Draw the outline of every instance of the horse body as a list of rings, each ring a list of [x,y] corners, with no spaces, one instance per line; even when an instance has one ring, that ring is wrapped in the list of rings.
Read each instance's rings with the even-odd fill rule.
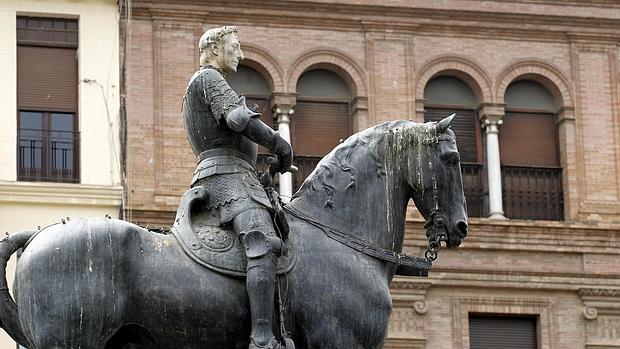
[[[250,325],[249,309],[244,280],[223,275],[200,266],[189,258],[172,235],[159,234],[120,220],[91,218],[74,220],[43,229],[27,245],[18,263],[16,278],[16,301],[19,311],[19,324],[9,317],[13,304],[9,301],[0,302],[0,324],[13,338],[34,349],[67,348],[101,349],[124,348],[130,342],[134,348],[248,348]],[[395,266],[358,252],[329,238],[318,225],[300,216],[316,218],[320,224],[369,242],[376,246],[395,251],[402,250],[406,206],[411,197],[426,218],[431,214],[433,204],[445,202],[443,182],[420,173],[428,172],[427,163],[435,164],[434,171],[441,177],[444,169],[450,176],[459,171],[456,192],[447,208],[446,217],[452,221],[448,226],[449,245],[456,246],[464,236],[462,220],[466,220],[459,168],[441,167],[443,154],[456,152],[454,142],[437,145],[432,153],[419,151],[423,133],[427,135],[432,127],[403,121],[384,124],[351,137],[322,160],[287,207],[287,217],[291,230],[287,244],[296,252],[296,266],[279,281],[288,312],[288,325],[298,348],[381,348],[386,335],[391,307],[389,284],[395,272]],[[0,263],[26,241],[26,237],[17,234],[0,243]]]
[[[20,258],[17,269],[16,285],[20,322],[26,336],[36,348],[101,348],[122,326],[133,325],[133,333],[123,334],[141,338],[126,338],[151,349],[152,342],[163,348],[199,348],[210,347],[233,348],[247,346],[249,311],[244,281],[208,271],[188,258],[172,235],[159,234],[120,220],[100,218],[72,220],[66,224],[56,224],[44,230],[30,243]],[[224,313],[220,309],[232,309]]]

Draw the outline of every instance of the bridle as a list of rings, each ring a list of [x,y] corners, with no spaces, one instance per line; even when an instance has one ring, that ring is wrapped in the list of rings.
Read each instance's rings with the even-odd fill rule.
[[[448,242],[448,235],[446,223],[447,218],[442,209],[439,203],[439,196],[437,180],[437,173],[434,158],[431,153],[431,145],[438,145],[440,141],[452,141],[452,139],[437,135],[436,123],[432,127],[426,128],[426,138],[420,142],[426,147],[429,171],[432,175],[432,190],[433,208],[430,213],[428,218],[425,222],[424,226],[426,230],[426,235],[428,239],[428,244],[424,255],[427,261],[431,263],[438,257],[438,253],[441,246],[441,241]],[[420,168],[418,170],[419,176],[421,176]],[[429,129],[433,131],[429,134]],[[423,180],[419,179],[420,184]],[[418,166],[422,165],[420,162]]]

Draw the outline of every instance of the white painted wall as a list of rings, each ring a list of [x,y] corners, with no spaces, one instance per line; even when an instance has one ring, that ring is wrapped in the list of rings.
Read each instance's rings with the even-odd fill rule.
[[[108,215],[118,218],[122,195],[120,175],[119,126],[119,43],[118,6],[115,0],[0,0],[0,204],[0,233],[31,229],[59,221],[62,217],[99,216]],[[79,46],[78,50],[79,80],[87,79],[97,81],[89,83],[79,82],[79,97],[78,113],[80,126],[80,184],[16,182],[17,174],[16,152],[17,144],[17,98],[16,17],[21,15],[72,18],[77,18],[79,26]],[[0,349],[13,349],[17,345],[0,329]],[[7,276],[11,285],[15,268],[14,257],[7,266]]]
[[[120,185],[119,136],[118,131],[119,109],[119,42],[118,7],[115,0],[57,0],[53,1],[33,0],[0,0],[0,84],[2,91],[0,95],[0,149],[0,180],[16,181],[16,158],[17,88],[16,73],[17,69],[16,50],[16,17],[20,15],[77,18],[79,25],[79,80],[89,79],[97,83],[79,83],[79,108],[81,167],[80,166],[81,183],[96,185]]]

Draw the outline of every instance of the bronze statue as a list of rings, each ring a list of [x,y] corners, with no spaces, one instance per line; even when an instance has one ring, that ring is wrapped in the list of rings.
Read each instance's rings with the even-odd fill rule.
[[[324,157],[281,213],[291,230],[287,240],[278,237],[270,215],[277,203],[261,186],[254,168],[256,143],[267,145],[277,156],[272,168],[282,173],[293,163],[290,146],[256,117],[226,84],[224,77],[242,57],[234,27],[226,27],[206,32],[200,42],[202,69],[194,75],[188,86],[183,110],[190,143],[200,159],[191,187],[182,197],[171,231],[154,231],[120,220],[108,218],[81,218],[64,221],[40,229],[12,234],[0,242],[0,326],[21,345],[31,349],[205,349],[278,347],[293,340],[298,348],[382,348],[392,307],[389,285],[395,274],[426,276],[442,241],[449,247],[457,247],[467,234],[467,215],[455,135],[449,128],[452,116],[435,123],[420,124],[402,120],[386,122],[353,135]],[[402,255],[407,204],[412,198],[424,218],[428,245],[424,258]],[[8,258],[19,249],[24,250],[17,264],[13,298],[9,293],[5,275]],[[275,292],[276,278],[282,286]]]
[[[292,164],[292,146],[259,119],[260,114],[252,111],[245,105],[245,101],[232,90],[225,79],[228,74],[235,71],[240,61],[244,58],[237,35],[237,28],[231,25],[206,31],[200,39],[199,46],[201,68],[192,77],[187,87],[183,105],[184,122],[190,144],[199,161],[191,185],[204,187],[208,196],[208,209],[217,211],[220,225],[231,223],[234,230],[244,244],[248,260],[246,284],[250,302],[252,325],[250,349],[274,349],[278,344],[272,331],[276,274],[276,260],[282,249],[282,241],[276,234],[269,210],[271,203],[259,181],[255,168],[257,157],[257,144],[263,145],[277,155],[277,163],[270,165],[278,172],[286,172]]]

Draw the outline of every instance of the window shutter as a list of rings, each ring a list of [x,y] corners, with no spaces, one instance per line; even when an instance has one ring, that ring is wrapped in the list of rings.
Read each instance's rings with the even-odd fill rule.
[[[461,158],[461,162],[478,162],[478,149],[477,132],[478,124],[476,120],[476,111],[468,109],[453,109],[435,108],[427,107],[425,110],[425,121],[438,121],[454,113],[457,113],[451,125],[451,129],[455,132],[457,140],[457,145]]]
[[[537,343],[536,332],[537,330],[537,321],[535,317],[488,316],[469,315],[469,324],[470,349],[537,349]]]
[[[345,139],[350,135],[349,112],[348,103],[338,102],[321,102],[299,101],[298,100],[293,117],[293,145],[295,154],[305,156],[323,156],[329,152],[340,143],[340,139]]]
[[[17,45],[17,56],[18,62],[17,66],[18,108],[22,110],[33,110],[67,112],[77,112],[77,73],[76,48],[70,48],[29,46]]]
[[[559,166],[559,158],[557,150],[557,143],[555,119],[553,114],[537,113],[507,112],[500,127],[499,138],[500,146],[501,165],[539,166]]]

